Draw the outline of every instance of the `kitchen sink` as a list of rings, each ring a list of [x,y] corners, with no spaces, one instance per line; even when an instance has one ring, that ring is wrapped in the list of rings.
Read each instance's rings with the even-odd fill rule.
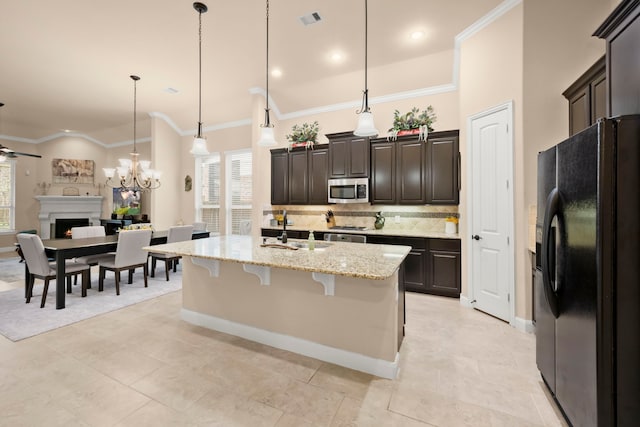
[[[299,248],[304,249],[308,249],[308,242],[290,242],[289,245]],[[316,242],[315,244],[315,248],[318,249],[326,248],[332,245],[330,243],[320,242]]]

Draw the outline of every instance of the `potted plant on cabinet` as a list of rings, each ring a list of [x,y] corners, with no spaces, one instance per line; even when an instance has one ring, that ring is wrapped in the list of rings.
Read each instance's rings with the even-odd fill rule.
[[[319,124],[317,120],[312,123],[304,123],[301,125],[294,125],[291,130],[291,133],[286,135],[286,137],[289,142],[289,149],[303,146],[307,148],[312,148],[317,141],[317,137],[319,130]]]
[[[397,110],[394,111],[394,116],[393,127],[389,129],[389,135],[386,139],[396,140],[398,136],[409,134],[419,134],[419,139],[425,141],[426,141],[429,132],[434,130],[432,125],[437,119],[433,108],[430,104],[425,110],[421,111],[418,107],[413,107],[409,112],[402,114]]]

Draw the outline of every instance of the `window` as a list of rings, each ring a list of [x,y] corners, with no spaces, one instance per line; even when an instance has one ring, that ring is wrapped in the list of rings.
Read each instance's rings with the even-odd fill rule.
[[[211,155],[203,158],[196,158],[196,195],[196,220],[207,223],[207,230],[211,232],[220,232],[220,178],[220,156],[217,152]]]
[[[226,182],[225,187],[227,196],[226,199],[226,223],[227,234],[249,234],[251,230],[252,202],[252,155],[251,150],[241,150],[225,153],[226,161]]]
[[[0,232],[15,230],[15,161],[8,160],[0,163]]]

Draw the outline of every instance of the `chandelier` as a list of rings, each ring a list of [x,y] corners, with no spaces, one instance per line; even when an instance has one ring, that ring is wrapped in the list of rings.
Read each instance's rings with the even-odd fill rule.
[[[107,179],[105,184],[113,188],[119,188],[123,199],[131,197],[135,199],[140,199],[140,192],[158,188],[160,184],[161,171],[150,169],[150,161],[143,160],[139,160],[139,154],[136,149],[136,130],[137,126],[136,105],[136,84],[140,77],[131,74],[130,78],[134,81],[134,107],[133,111],[134,115],[133,150],[130,154],[130,159],[118,159],[120,165],[115,168],[102,168]]]

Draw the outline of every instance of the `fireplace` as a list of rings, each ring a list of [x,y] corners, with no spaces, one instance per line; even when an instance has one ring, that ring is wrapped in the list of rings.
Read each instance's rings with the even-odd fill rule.
[[[50,196],[34,196],[40,203],[40,211],[38,215],[40,223],[40,234],[43,239],[48,239],[56,236],[56,222],[60,220],[76,220],[81,219],[86,220],[85,225],[100,225],[100,218],[102,210],[102,196]]]
[[[71,238],[71,228],[81,226],[89,226],[90,224],[88,218],[72,218],[68,219],[56,219],[54,227],[54,238]]]

